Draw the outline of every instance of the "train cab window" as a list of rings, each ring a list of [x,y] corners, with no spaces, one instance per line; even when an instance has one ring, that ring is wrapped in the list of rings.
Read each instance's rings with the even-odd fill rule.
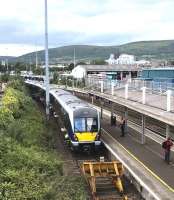
[[[97,123],[97,119],[95,118],[88,118],[86,119],[87,127],[87,131],[90,132],[96,132],[98,129]]]
[[[74,126],[75,130],[75,132],[96,132],[98,131],[98,127],[97,118],[75,118]]]
[[[85,118],[75,118],[75,124],[74,122],[75,132],[85,132],[86,130]]]

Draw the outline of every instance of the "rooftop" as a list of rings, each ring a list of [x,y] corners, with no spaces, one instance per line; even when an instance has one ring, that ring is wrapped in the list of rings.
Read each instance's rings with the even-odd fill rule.
[[[142,69],[145,70],[174,70],[174,67],[168,66],[166,67],[161,67],[157,68],[159,67],[154,68]]]
[[[136,66],[138,65],[123,65],[117,64],[119,65],[77,65],[87,70],[88,71],[141,71],[142,69],[143,68]]]

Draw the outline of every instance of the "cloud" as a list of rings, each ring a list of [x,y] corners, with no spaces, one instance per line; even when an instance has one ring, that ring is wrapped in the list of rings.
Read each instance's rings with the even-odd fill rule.
[[[48,0],[49,43],[51,47],[73,44],[85,44],[116,45],[131,41],[161,39],[170,39],[174,38],[174,29],[173,25],[174,17],[173,13],[174,1],[170,0],[161,1],[157,0],[107,0],[58,0]],[[4,44],[8,44],[8,50],[11,44],[13,50],[14,46],[22,48],[23,45],[27,46],[30,52],[32,45],[34,47],[36,42],[39,48],[44,48],[44,0],[26,0],[28,1],[18,0],[13,1],[8,0],[1,2],[0,23],[0,53],[3,53]]]

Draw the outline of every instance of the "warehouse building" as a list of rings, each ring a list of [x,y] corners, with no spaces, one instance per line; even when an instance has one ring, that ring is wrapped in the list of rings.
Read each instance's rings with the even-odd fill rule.
[[[123,80],[129,78],[137,78],[142,69],[141,67],[137,67],[136,65],[77,65],[72,71],[71,75],[75,78],[79,78],[79,79],[88,77],[89,75],[96,74],[107,77],[108,79]]]
[[[142,72],[141,78],[145,80],[149,80],[159,82],[170,82],[174,83],[174,67],[167,67],[163,68],[155,68],[147,69],[143,69]]]

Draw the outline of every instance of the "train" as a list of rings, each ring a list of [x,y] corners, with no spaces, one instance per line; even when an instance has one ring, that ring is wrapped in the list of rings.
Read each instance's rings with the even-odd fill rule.
[[[24,80],[30,80],[33,81],[31,80],[36,81],[44,82],[45,76],[41,75],[32,75],[24,74],[26,75],[21,75],[22,78],[23,76]]]
[[[63,133],[66,141],[68,141],[70,146],[73,151],[87,151],[85,152],[97,151],[99,150],[102,144],[100,138],[101,134],[100,113],[100,112],[91,106],[91,105],[75,96],[70,92],[51,85],[50,86],[50,100],[51,106],[55,113],[60,117],[63,124],[64,125],[62,133]],[[41,77],[30,77],[29,80],[35,80],[42,79]],[[43,82],[39,82],[41,89],[44,89]],[[31,84],[32,82],[30,81],[27,83]],[[28,77],[25,77],[26,80],[28,80]],[[37,83],[33,82],[33,84]]]
[[[57,114],[62,117],[61,118],[65,127],[66,133],[64,137],[70,141],[71,148],[76,151],[81,150],[85,151],[98,150],[101,144],[100,137],[100,113],[95,109],[87,103],[73,95],[72,93],[61,89],[55,89],[51,89],[50,92],[51,96],[50,97],[51,104],[52,104],[54,108],[58,113]]]

